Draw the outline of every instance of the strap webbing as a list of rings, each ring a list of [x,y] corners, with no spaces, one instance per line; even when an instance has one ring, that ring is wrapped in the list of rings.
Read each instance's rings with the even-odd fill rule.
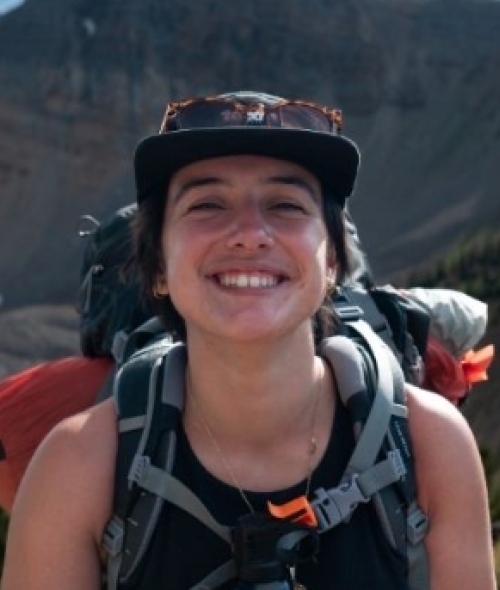
[[[340,296],[339,301],[334,301],[334,307],[340,318],[351,326],[353,321],[361,318],[368,323],[371,328],[386,344],[396,356],[400,357],[401,355],[394,344],[390,327],[386,317],[381,313],[369,292],[362,288],[357,288],[354,286],[343,286],[340,292]],[[357,317],[348,317],[342,310],[346,308],[346,304],[341,300],[343,299],[361,312]]]
[[[186,486],[179,480],[169,473],[151,464],[148,456],[136,456],[134,460],[135,468],[132,468],[136,474],[135,481],[140,487],[173,504],[190,514],[203,523],[220,537],[228,543],[232,542],[229,528],[217,522],[197,496]]]
[[[231,559],[213,571],[189,590],[205,590],[213,588],[217,588],[229,580],[236,577],[237,573],[236,564],[234,559]]]

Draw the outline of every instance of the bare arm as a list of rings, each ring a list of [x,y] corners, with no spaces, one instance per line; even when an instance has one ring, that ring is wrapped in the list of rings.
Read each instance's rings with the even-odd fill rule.
[[[426,542],[430,563],[432,590],[496,590],[487,494],[481,461],[474,438],[465,420],[457,409],[440,396],[410,388],[409,393],[410,426],[416,459],[416,470],[419,502],[429,517],[430,527]]]
[[[59,590],[98,590],[100,586],[100,564],[99,545],[103,529],[111,511],[116,445],[116,430],[113,407],[108,401],[88,411],[66,420],[51,432],[37,451],[22,483],[14,507],[10,523],[2,590],[45,590],[52,588]]]

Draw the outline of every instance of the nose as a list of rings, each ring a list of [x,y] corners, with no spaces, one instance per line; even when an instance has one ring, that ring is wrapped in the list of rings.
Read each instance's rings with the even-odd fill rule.
[[[255,204],[251,203],[247,203],[235,214],[227,244],[230,249],[236,248],[251,251],[256,251],[271,247],[274,241],[269,227],[259,207]]]

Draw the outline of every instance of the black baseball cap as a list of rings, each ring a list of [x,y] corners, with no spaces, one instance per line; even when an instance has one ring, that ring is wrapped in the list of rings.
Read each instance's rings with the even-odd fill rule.
[[[231,155],[258,155],[282,159],[296,163],[307,169],[319,179],[326,194],[334,198],[343,206],[353,190],[360,160],[359,151],[354,142],[341,134],[341,111],[302,101],[289,100],[263,93],[250,91],[240,91],[225,94],[172,103],[168,105],[159,133],[145,138],[137,145],[134,160],[138,205],[153,196],[164,195],[171,177],[181,168],[196,161]]]

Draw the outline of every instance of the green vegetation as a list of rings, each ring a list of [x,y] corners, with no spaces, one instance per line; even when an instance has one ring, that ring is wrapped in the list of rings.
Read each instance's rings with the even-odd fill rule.
[[[411,275],[409,279],[409,284],[425,287],[453,288],[464,292],[489,304],[489,319],[491,324],[499,323],[500,319],[500,227],[487,227],[474,236],[460,242],[440,261],[433,267],[419,271]]]
[[[482,449],[481,452],[488,488],[490,513],[492,522],[496,523],[500,522],[500,477],[499,464],[497,459],[490,450]],[[500,589],[500,540],[496,539],[494,555],[495,563],[495,569],[497,585]],[[494,529],[493,533],[495,539],[498,534]]]
[[[481,449],[481,455],[485,472],[489,493],[489,505],[491,518],[493,522],[500,522],[500,478],[499,463],[497,457],[495,457],[492,451],[488,449]]]

